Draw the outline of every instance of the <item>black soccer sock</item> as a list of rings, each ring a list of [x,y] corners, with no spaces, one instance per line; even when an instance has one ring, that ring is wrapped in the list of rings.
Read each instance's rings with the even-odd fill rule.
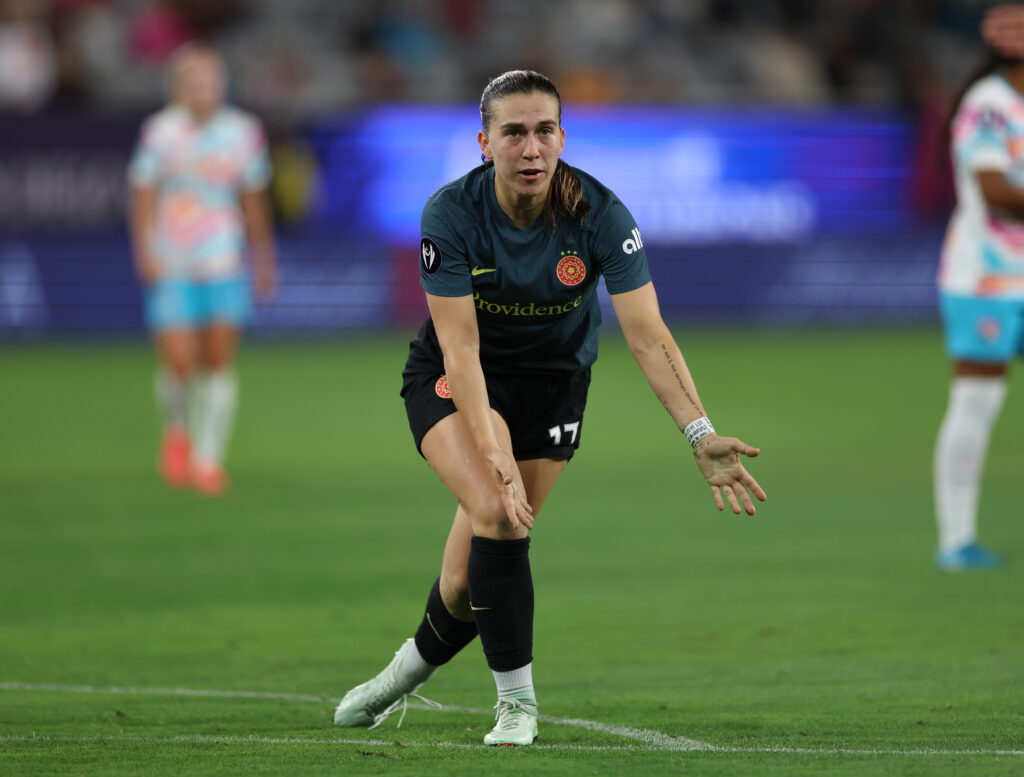
[[[448,662],[477,635],[477,625],[474,621],[467,622],[461,621],[452,616],[444,604],[440,591],[440,577],[435,581],[428,598],[425,615],[414,637],[417,649],[424,660],[434,666],[440,666]]]
[[[530,538],[507,541],[499,541],[473,535],[468,565],[468,579],[471,605],[489,668],[496,671],[509,671],[525,666],[532,661],[534,594],[528,554]]]

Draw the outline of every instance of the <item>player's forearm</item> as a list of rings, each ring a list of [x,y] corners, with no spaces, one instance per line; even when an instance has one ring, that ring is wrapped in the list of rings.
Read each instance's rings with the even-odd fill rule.
[[[479,450],[485,451],[499,446],[494,427],[484,374],[477,354],[467,348],[455,348],[445,353],[444,361],[449,388],[455,405],[466,422],[473,440]]]
[[[1024,220],[1024,189],[1019,188],[1010,183],[1002,171],[986,171],[977,172],[979,187],[986,204],[990,209],[1000,212],[1015,219]]]
[[[654,338],[642,344],[631,344],[631,351],[653,391],[681,430],[694,420],[706,415],[692,377],[680,350],[666,328],[663,336]]]
[[[252,263],[256,268],[274,271],[277,266],[276,250],[273,241],[253,244],[250,240],[249,247],[249,253]]]
[[[147,189],[140,190],[136,189],[132,194],[129,211],[129,229],[133,251],[133,257],[136,268],[141,274],[152,261],[150,249],[150,243],[156,212],[156,198],[155,193]]]
[[[257,192],[245,192],[241,197],[241,203],[244,227],[247,243],[254,262],[273,265],[276,261],[269,201],[264,191]]]

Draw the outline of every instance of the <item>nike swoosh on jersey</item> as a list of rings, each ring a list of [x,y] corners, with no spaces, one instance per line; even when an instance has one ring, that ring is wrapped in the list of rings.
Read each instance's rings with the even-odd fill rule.
[[[491,272],[495,272],[497,268],[489,268],[473,267],[471,271],[471,275],[475,277],[482,274]]]

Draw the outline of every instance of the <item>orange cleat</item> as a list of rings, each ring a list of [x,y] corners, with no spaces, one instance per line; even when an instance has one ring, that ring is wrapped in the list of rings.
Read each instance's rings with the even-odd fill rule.
[[[214,462],[209,463],[194,463],[191,472],[191,479],[193,487],[202,495],[214,497],[222,496],[227,493],[230,485],[230,478],[222,467]]]
[[[188,487],[190,480],[189,470],[190,442],[187,432],[179,428],[171,428],[164,433],[158,466],[161,477],[171,488],[180,489]]]

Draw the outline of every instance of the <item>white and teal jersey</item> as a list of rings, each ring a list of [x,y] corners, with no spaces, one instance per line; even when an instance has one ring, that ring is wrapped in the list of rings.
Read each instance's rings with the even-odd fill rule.
[[[962,99],[952,125],[952,152],[958,203],[950,222],[943,249],[939,277],[939,287],[945,295],[1024,299],[1024,222],[990,210],[984,200],[976,176],[979,171],[1002,171],[1012,185],[1024,189],[1024,98],[998,73],[980,80],[971,87]]]
[[[244,248],[244,232],[238,196],[241,191],[262,189],[270,179],[270,166],[265,137],[259,122],[250,115],[230,107],[221,108],[205,123],[198,123],[186,109],[172,105],[145,120],[129,171],[130,182],[138,186],[156,188],[158,195],[156,221],[151,248],[166,276],[199,280],[229,277],[240,273]]]
[[[633,217],[613,193],[589,175],[575,169],[583,187],[583,198],[592,208],[582,224],[559,215],[554,233],[548,218],[542,215],[522,230],[501,210],[495,195],[493,166],[481,166],[432,194],[423,210],[420,260],[421,284],[428,293],[440,296],[473,296],[480,336],[480,359],[485,371],[571,373],[589,366],[596,360],[601,313],[597,296],[598,278],[604,276],[608,291],[613,294],[634,290],[651,281],[641,237]],[[423,335],[436,345],[436,334],[428,324]]]

